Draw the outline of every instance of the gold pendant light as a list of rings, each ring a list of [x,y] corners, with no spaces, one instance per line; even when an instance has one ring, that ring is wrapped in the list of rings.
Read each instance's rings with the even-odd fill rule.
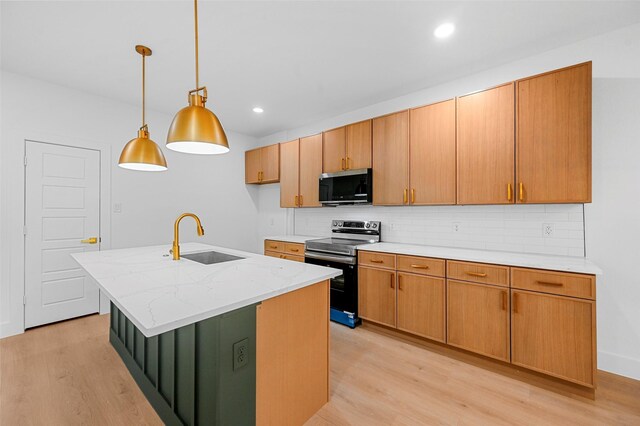
[[[165,158],[159,146],[149,138],[148,126],[145,121],[145,56],[151,56],[152,52],[147,46],[138,45],[134,48],[142,57],[142,126],[138,132],[138,137],[131,140],[124,147],[119,160],[119,166],[127,169],[143,171],[162,171],[167,170],[167,166]]]
[[[197,0],[194,1],[195,35],[195,70],[196,84],[195,89],[189,91],[188,97],[189,105],[178,112],[174,118],[168,133],[166,145],[170,150],[193,154],[222,154],[228,152],[229,148],[226,135],[222,126],[215,114],[205,107],[207,99],[207,88],[199,86],[198,38],[198,23]]]

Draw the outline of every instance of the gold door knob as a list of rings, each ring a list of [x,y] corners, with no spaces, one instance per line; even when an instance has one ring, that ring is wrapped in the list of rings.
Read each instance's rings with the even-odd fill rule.
[[[80,242],[84,244],[95,244],[98,242],[98,238],[96,237],[89,237],[91,238],[81,240]]]

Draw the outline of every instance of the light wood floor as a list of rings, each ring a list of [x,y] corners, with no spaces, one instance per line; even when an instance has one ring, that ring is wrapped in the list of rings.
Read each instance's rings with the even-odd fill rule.
[[[595,400],[565,396],[458,361],[412,344],[399,341],[362,328],[351,330],[332,323],[331,401],[309,421],[308,425],[549,425],[640,425],[640,382],[601,372]],[[22,335],[0,340],[0,425],[157,425],[162,424],[108,342],[108,316],[95,315],[31,330]]]

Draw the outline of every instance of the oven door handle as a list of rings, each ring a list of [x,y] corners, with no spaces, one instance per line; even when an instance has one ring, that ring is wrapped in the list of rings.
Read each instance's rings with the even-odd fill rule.
[[[335,256],[306,251],[304,256],[307,257],[320,260],[331,261],[344,264],[355,265],[356,263],[356,258],[348,256]]]

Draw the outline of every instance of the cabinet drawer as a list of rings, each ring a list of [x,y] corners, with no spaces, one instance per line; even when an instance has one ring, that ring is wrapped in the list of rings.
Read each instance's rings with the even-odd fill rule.
[[[279,258],[283,255],[282,254],[277,252],[265,250],[264,255],[266,256]]]
[[[283,254],[280,256],[284,259],[293,261],[300,262],[304,263],[304,257],[302,256],[293,255],[287,254]]]
[[[590,299],[595,300],[595,276],[569,273],[519,268],[512,268],[512,287],[521,289],[553,294]]]
[[[270,240],[265,240],[264,245],[264,251],[272,251],[283,252],[284,250],[284,246],[285,244],[283,242]]]
[[[447,277],[453,279],[503,286],[509,286],[509,268],[504,266],[465,262],[453,261],[447,261]]]
[[[397,270],[402,271],[411,272],[417,274],[431,275],[441,277],[445,277],[445,260],[430,258],[413,256],[399,255],[397,257]]]
[[[358,261],[359,265],[364,265],[382,268],[396,269],[396,257],[394,254],[371,252],[362,251],[358,253]]]
[[[292,254],[298,256],[303,256],[304,254],[304,245],[295,243],[285,243],[284,246],[284,252],[290,254]]]

